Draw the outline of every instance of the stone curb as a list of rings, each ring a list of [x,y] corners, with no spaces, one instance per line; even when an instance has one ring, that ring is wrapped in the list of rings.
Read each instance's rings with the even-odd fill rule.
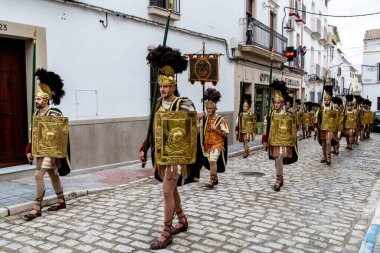
[[[240,150],[238,151],[232,152],[228,154],[228,158],[236,157],[244,154],[244,150]],[[258,151],[264,149],[264,146],[260,145],[258,146],[250,147],[249,150],[251,152]]]
[[[79,190],[68,192],[64,194],[67,201],[73,199],[104,191],[118,188],[120,187],[124,187],[132,183],[137,183],[137,182],[146,180],[155,176],[150,176],[152,177],[142,178],[125,184],[121,184],[114,187],[106,187],[96,188],[84,190]],[[32,209],[35,201],[30,201],[28,202],[22,203],[0,208],[0,218],[1,218],[21,213]],[[56,198],[53,194],[44,198],[43,203],[43,207],[55,204]],[[227,154],[229,158],[240,156],[244,153],[244,149]],[[251,152],[261,150],[265,147],[259,146],[250,147],[249,150]]]
[[[361,249],[360,247],[359,253],[373,253],[375,249],[375,245],[377,238],[378,240],[380,229],[380,199],[379,201],[376,208],[375,214],[373,218],[365,236],[362,242]]]
[[[30,201],[28,202],[22,203],[0,208],[0,218],[1,218],[13,215],[27,211],[31,210],[33,208],[34,202],[35,201]],[[96,188],[85,190],[80,190],[68,192],[64,194],[66,201],[96,193],[112,189],[114,189],[117,187],[103,187],[101,188]],[[43,207],[51,205],[55,203],[56,201],[56,196],[52,195],[44,198],[43,203]]]

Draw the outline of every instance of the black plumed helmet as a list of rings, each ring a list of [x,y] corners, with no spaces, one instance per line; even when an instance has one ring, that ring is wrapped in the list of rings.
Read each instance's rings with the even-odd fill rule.
[[[41,81],[39,82],[46,85],[50,87],[51,93],[51,97],[52,103],[56,105],[60,104],[61,98],[65,95],[65,91],[63,89],[64,84],[60,76],[54,72],[48,71],[42,68],[39,69],[38,68],[34,75]]]

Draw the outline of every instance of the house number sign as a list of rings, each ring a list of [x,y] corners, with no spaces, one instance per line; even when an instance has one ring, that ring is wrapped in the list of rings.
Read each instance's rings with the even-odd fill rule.
[[[8,29],[7,25],[2,23],[0,23],[0,31],[7,31]]]

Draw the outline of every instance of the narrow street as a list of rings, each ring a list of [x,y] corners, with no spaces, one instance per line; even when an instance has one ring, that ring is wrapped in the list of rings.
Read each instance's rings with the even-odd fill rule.
[[[201,182],[187,185],[180,189],[185,212],[189,221],[189,230],[174,237],[173,244],[161,252],[353,252],[358,252],[378,203],[380,187],[380,150],[376,147],[380,139],[380,134],[372,134],[371,139],[362,142],[351,151],[346,150],[343,138],[341,144],[340,156],[333,156],[331,167],[319,162],[321,153],[320,146],[311,138],[299,142],[300,158],[296,164],[285,167],[285,183],[281,191],[276,193],[271,189],[274,179],[274,161],[268,160],[265,151],[254,152],[247,160],[240,157],[230,159],[226,173],[220,175],[219,183],[214,190],[205,190],[203,186],[207,179],[207,171],[202,171]],[[0,221],[0,252],[134,252],[149,252],[150,243],[161,233],[163,212],[161,190],[161,184],[149,177],[112,190],[71,200],[67,209],[54,213],[44,211],[42,217],[29,222],[23,220],[20,214],[4,218]]]

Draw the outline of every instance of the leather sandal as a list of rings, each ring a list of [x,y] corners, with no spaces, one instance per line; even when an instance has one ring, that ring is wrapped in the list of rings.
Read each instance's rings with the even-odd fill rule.
[[[278,175],[277,174],[275,183],[273,187],[274,191],[280,191],[280,189],[283,185],[283,175]]]
[[[216,175],[212,175],[211,174],[210,179],[205,185],[206,188],[209,189],[213,189],[214,186],[218,184],[218,179]]]
[[[165,226],[164,227],[163,233],[161,234],[165,239],[164,241],[160,241],[159,238],[158,238],[152,242],[151,247],[152,250],[156,250],[163,249],[170,245],[171,244],[173,239],[172,238],[171,232],[172,220],[169,221],[164,223]]]
[[[36,202],[40,202],[33,205],[39,206],[39,210],[38,210],[34,208],[33,207],[32,212],[33,210],[37,211],[35,213],[31,213],[31,212],[23,216],[27,221],[29,221],[41,216],[42,216],[42,201],[45,194],[45,191],[44,191],[42,196],[35,199]]]
[[[171,234],[174,235],[179,234],[179,233],[187,231],[188,227],[188,224],[186,216],[185,217],[184,213],[182,209],[179,213],[176,213],[179,221],[177,225],[179,224],[183,225],[179,227],[171,227]],[[186,220],[183,222],[180,220],[182,219]]]
[[[244,153],[243,158],[247,158],[249,154],[249,151],[244,151]]]
[[[61,193],[56,193],[57,197],[57,199],[60,199],[64,201],[62,202],[55,202],[57,203],[53,206],[48,208],[47,210],[50,211],[57,211],[61,209],[65,209],[66,207],[65,197],[64,196],[63,191],[59,192]]]

